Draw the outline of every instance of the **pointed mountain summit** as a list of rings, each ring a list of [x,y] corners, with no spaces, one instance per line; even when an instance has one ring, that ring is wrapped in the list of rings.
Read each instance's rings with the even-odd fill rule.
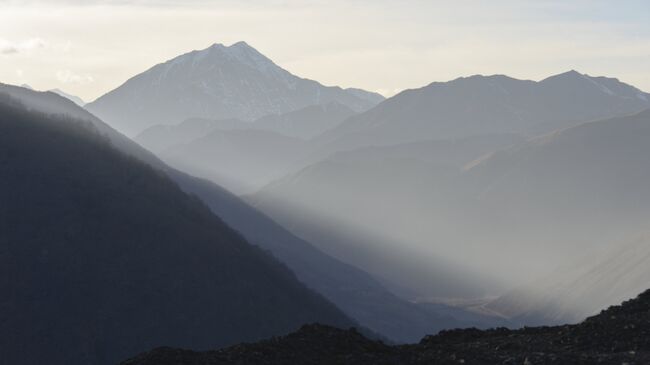
[[[245,42],[239,42],[229,46],[215,44],[203,50],[190,52],[158,65],[130,79],[119,87],[86,106],[89,110],[122,132],[131,136],[155,124],[175,124],[190,118],[226,119],[233,118],[249,121],[271,114],[282,114],[313,105],[322,105],[336,101],[358,112],[371,108],[377,103],[377,96],[353,90],[345,90],[339,87],[327,87],[315,81],[298,77],[283,69]]]

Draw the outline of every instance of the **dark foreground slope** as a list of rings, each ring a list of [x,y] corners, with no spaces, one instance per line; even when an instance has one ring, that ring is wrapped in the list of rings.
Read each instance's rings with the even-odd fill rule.
[[[118,150],[148,164],[167,175],[187,193],[198,197],[219,217],[245,237],[247,241],[269,251],[296,274],[299,280],[328,299],[363,327],[379,333],[393,341],[403,343],[414,343],[427,333],[432,333],[444,328],[486,325],[474,321],[462,323],[444,313],[406,301],[392,294],[367,273],[324,254],[309,243],[299,238],[225,189],[206,180],[196,178],[168,166],[151,153],[117,132],[100,120],[68,100],[52,93],[35,92],[24,88],[0,84],[0,94],[7,94],[19,100],[31,109],[50,114],[65,114],[91,123]]]
[[[165,344],[196,349],[207,349],[287,333],[308,322],[323,321],[339,326],[349,326],[353,323],[330,303],[304,287],[289,270],[266,253],[251,245],[213,214],[197,199],[187,195],[163,173],[119,152],[88,123],[28,111],[5,95],[0,95],[0,362],[8,364],[111,364],[142,351]]]
[[[256,364],[269,365],[292,364],[441,364],[650,364],[650,290],[637,298],[608,309],[578,325],[551,327],[525,328],[520,330],[498,329],[483,331],[473,329],[444,331],[435,336],[427,336],[418,345],[390,346],[367,339],[353,329],[347,331],[319,325],[309,325],[290,335],[253,344],[244,344],[217,351],[199,353],[168,348],[160,348],[126,361],[121,365],[187,365]]]

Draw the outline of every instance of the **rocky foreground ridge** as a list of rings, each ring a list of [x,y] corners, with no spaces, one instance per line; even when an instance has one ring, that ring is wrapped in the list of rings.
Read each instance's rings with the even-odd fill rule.
[[[427,336],[418,344],[394,346],[367,339],[354,329],[344,330],[316,324],[305,326],[291,334],[251,344],[243,344],[215,351],[199,352],[162,347],[124,361],[121,365],[198,365],[249,364],[275,365],[284,364],[358,364],[526,364],[650,364],[650,289],[636,298],[609,308],[577,325],[526,328],[515,330],[502,328],[487,330],[468,329],[443,331],[437,335]]]

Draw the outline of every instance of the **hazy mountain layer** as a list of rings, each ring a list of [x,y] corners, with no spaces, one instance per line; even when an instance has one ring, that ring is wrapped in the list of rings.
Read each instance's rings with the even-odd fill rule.
[[[650,281],[650,240],[647,233],[630,241],[617,243],[614,247],[601,252],[588,254],[580,260],[558,270],[545,278],[515,290],[490,303],[488,307],[494,311],[511,318],[518,323],[532,324],[539,323],[575,323],[598,312],[601,308],[619,302],[647,286]]]
[[[355,319],[362,325],[398,342],[410,342],[416,340],[426,333],[434,332],[440,329],[462,326],[484,326],[494,323],[495,319],[488,317],[480,318],[462,311],[439,308],[429,308],[402,300],[389,292],[373,278],[363,271],[334,259],[315,248],[309,243],[295,236],[266,216],[222,188],[205,180],[198,179],[168,167],[153,155],[107,126],[103,122],[67,100],[50,93],[37,93],[21,88],[3,85],[1,91],[10,94],[36,109],[56,114],[65,114],[89,121],[114,145],[122,151],[163,171],[175,181],[186,192],[201,198],[210,209],[232,227],[242,233],[248,241],[269,251],[296,273],[298,279],[333,302],[349,316]]]
[[[59,89],[53,89],[48,91],[55,93],[72,101],[79,106],[83,107],[86,104],[84,100],[77,96],[69,94]]]
[[[447,214],[452,207],[459,204],[458,194],[448,196],[448,192],[462,189],[456,183],[464,165],[491,151],[523,141],[520,137],[513,135],[491,135],[451,141],[427,141],[394,146],[369,147],[335,154],[324,160],[276,182],[250,197],[252,203],[298,235],[335,257],[371,272],[410,297],[433,296],[438,299],[460,297],[475,297],[489,294],[484,289],[496,285],[489,276],[476,273],[462,257],[452,261],[439,255],[436,249],[447,244],[434,229]]]
[[[312,146],[304,141],[337,125],[356,112],[340,103],[330,103],[325,105],[313,105],[289,113],[268,115],[253,122],[244,122],[236,119],[222,120],[190,119],[176,125],[157,125],[147,129],[133,139],[144,147],[155,153],[172,166],[197,176],[201,176],[221,185],[238,194],[250,193],[296,169]]]
[[[202,137],[216,130],[220,130],[224,131],[228,130],[247,129],[251,124],[237,119],[213,120],[197,118],[191,118],[177,125],[156,125],[146,129],[135,137],[134,140],[151,152],[158,154],[178,145],[184,145]]]
[[[366,110],[375,105],[380,96],[369,97],[367,92],[347,91],[337,87],[326,87],[315,81],[298,77],[283,69],[244,42],[239,42],[228,47],[217,43],[206,49],[181,55],[133,77],[117,88],[87,105],[89,110],[123,133],[132,136],[151,126],[159,124],[175,124],[190,118],[224,119],[235,118],[249,121],[271,114],[282,114],[312,105],[325,104],[335,101],[357,111]]]
[[[197,199],[185,194],[161,172],[119,152],[87,122],[59,116],[53,117],[27,110],[3,93],[0,109],[0,202],[0,291],[5,294],[0,302],[0,358],[11,364],[113,364],[119,359],[161,344],[203,349],[267,337],[288,332],[307,322],[325,321],[334,325],[348,326],[353,323],[332,304],[302,285],[289,270],[270,255],[247,243],[243,237],[225,224]]]
[[[169,365],[181,363],[189,365],[255,364],[274,365],[295,363],[306,364],[348,364],[353,365],[376,364],[478,364],[482,365],[505,364],[641,364],[650,362],[650,292],[646,292],[637,298],[611,308],[577,325],[569,326],[526,328],[514,331],[502,328],[485,331],[475,329],[444,331],[437,335],[424,337],[419,344],[406,346],[388,346],[380,342],[368,340],[352,328],[347,331],[319,325],[306,326],[288,336],[201,353],[171,348],[160,348],[125,361],[121,365]]]
[[[206,135],[188,143],[171,147],[158,155],[172,166],[193,175],[209,179],[235,193],[247,193],[256,190],[267,183],[283,176],[300,156],[305,142],[295,138],[289,137],[273,132],[261,130],[215,130]]]
[[[379,263],[372,267],[360,261],[391,248],[401,253],[410,248],[417,257],[431,257],[443,262],[459,263],[476,271],[497,276],[505,285],[519,285],[548,274],[559,265],[576,261],[587,251],[607,248],[627,234],[645,229],[650,218],[650,161],[646,158],[650,153],[650,110],[636,115],[589,123],[566,129],[492,153],[472,163],[453,166],[427,163],[423,160],[379,157],[373,163],[365,157],[335,158],[321,162],[268,186],[252,198],[255,205],[293,231],[330,254],[358,265],[377,275],[376,269],[387,268],[386,278],[407,272]],[[338,227],[338,232],[351,229],[345,240],[333,240],[331,231]],[[361,254],[354,255],[359,238],[366,236]],[[440,297],[439,286],[422,294]],[[409,278],[397,283],[414,285],[415,281]],[[437,156],[454,156],[454,152],[446,151]],[[399,157],[403,152],[389,152]],[[461,152],[469,148],[460,144]],[[382,156],[379,152],[365,154]]]
[[[349,117],[357,113],[350,108],[337,102],[333,102],[325,105],[315,105],[284,114],[266,116],[259,119],[254,122],[252,128],[276,132],[288,136],[304,139],[311,139],[340,124]]]
[[[492,133],[520,133],[533,135],[590,121],[635,113],[650,107],[650,95],[615,79],[589,76],[572,71],[537,82],[515,79],[501,75],[460,78],[449,82],[435,82],[423,88],[405,91],[383,102],[375,108],[351,118],[319,139],[325,151],[334,151],[357,148],[366,145],[393,144],[421,140],[455,138]]]

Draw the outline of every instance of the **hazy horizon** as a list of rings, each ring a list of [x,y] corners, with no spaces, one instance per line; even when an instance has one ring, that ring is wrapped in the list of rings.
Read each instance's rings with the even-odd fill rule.
[[[650,13],[641,1],[625,1],[614,4],[603,1],[544,1],[524,3],[506,0],[480,4],[468,2],[424,1],[395,2],[341,1],[252,1],[244,3],[226,0],[181,2],[160,0],[120,1],[97,0],[5,1],[0,2],[0,79],[11,84],[27,84],[39,90],[58,88],[91,101],[152,66],[193,50],[203,49],[215,43],[229,44],[245,41],[294,74],[330,85],[361,88],[390,96],[405,89],[417,88],[435,81],[444,81],[476,74],[504,74],[521,79],[537,80],[573,69],[591,75],[616,77],[643,90],[650,90],[650,77],[644,69],[650,60]]]

